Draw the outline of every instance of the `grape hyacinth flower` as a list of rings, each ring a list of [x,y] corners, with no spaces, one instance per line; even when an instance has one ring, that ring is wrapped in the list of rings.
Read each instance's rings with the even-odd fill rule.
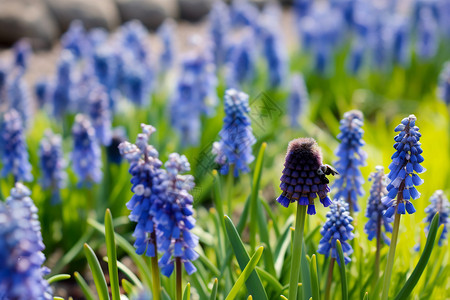
[[[430,200],[431,204],[424,210],[427,216],[423,221],[427,223],[427,227],[424,229],[427,234],[431,226],[431,222],[436,213],[439,212],[439,226],[444,225],[443,230],[438,242],[438,246],[442,246],[444,241],[447,239],[448,227],[449,222],[450,224],[450,216],[449,218],[450,210],[450,204],[447,198],[442,190],[438,190],[431,196]]]
[[[290,123],[291,127],[295,128],[299,127],[299,120],[304,113],[309,99],[307,88],[304,79],[303,75],[300,73],[296,73],[291,76],[290,81],[291,81],[289,98],[288,99],[288,107]]]
[[[314,199],[318,196],[320,201],[325,208],[332,204],[327,194],[331,191],[328,186],[329,181],[325,175],[338,174],[332,167],[322,164],[322,157],[321,150],[313,138],[300,138],[291,141],[288,146],[287,153],[285,159],[284,168],[280,186],[282,193],[276,200],[283,206],[288,207],[291,202],[298,202],[299,205],[308,206],[307,214],[312,215],[316,214]]]
[[[40,143],[38,155],[39,155],[41,173],[40,184],[43,189],[50,189],[52,194],[52,203],[59,203],[61,200],[59,191],[66,186],[67,175],[65,171],[66,163],[64,159],[64,154],[62,148],[62,139],[60,135],[52,133],[49,129],[45,133],[43,138]]]
[[[11,191],[11,196],[7,198],[7,206],[0,201],[0,299],[15,299],[22,300],[29,299],[48,300],[53,299],[51,289],[47,281],[42,277],[49,273],[48,268],[42,266],[46,258],[42,252],[45,247],[42,241],[42,236],[40,232],[40,225],[37,214],[37,209],[30,197],[30,190],[20,183],[16,183],[15,187]]]
[[[158,29],[157,33],[162,43],[162,52],[159,59],[160,63],[160,67],[162,72],[166,72],[172,67],[174,60],[175,53],[174,38],[176,23],[171,19],[167,19]]]
[[[380,239],[381,237],[388,246],[390,244],[390,240],[387,236],[385,232],[392,233],[392,218],[385,217],[386,206],[382,202],[382,200],[387,194],[384,170],[382,166],[376,166],[376,172],[371,173],[369,180],[373,182],[372,183],[365,216],[369,219],[364,228],[365,233],[368,235],[369,242],[375,238]],[[381,230],[384,226],[384,231]]]
[[[31,173],[31,165],[29,160],[25,138],[23,131],[22,121],[19,114],[13,109],[4,114],[1,124],[0,137],[0,151],[3,168],[1,171],[1,176],[4,177],[12,173],[15,182],[20,181],[32,181],[33,177]]]
[[[31,53],[31,47],[29,42],[25,39],[20,40],[14,44],[13,48],[14,56],[14,66],[20,68],[22,73],[23,72],[27,69],[30,55]]]
[[[75,61],[73,56],[71,52],[64,51],[61,55],[57,68],[57,76],[53,93],[52,98],[53,112],[53,116],[58,119],[62,119],[66,113],[70,105],[72,104],[74,96],[73,95],[73,88],[74,84],[73,79],[73,69]]]
[[[424,160],[421,154],[423,152],[421,148],[419,128],[415,126],[416,118],[413,114],[406,118],[405,117],[395,129],[396,132],[401,132],[394,138],[395,142],[394,147],[396,151],[392,156],[392,162],[389,167],[390,171],[388,176],[389,183],[387,187],[388,193],[383,199],[383,203],[388,206],[385,216],[391,217],[395,214],[405,214],[405,209],[409,214],[413,214],[416,210],[410,200],[412,199],[416,200],[421,196],[415,187],[420,185],[424,182],[417,174],[423,173],[426,170],[420,165]]]
[[[174,267],[174,263],[183,263],[188,274],[192,274],[196,269],[191,261],[197,259],[198,255],[194,249],[198,244],[198,237],[189,231],[195,226],[195,220],[193,216],[193,197],[189,192],[194,186],[194,178],[190,175],[180,175],[186,172],[190,171],[190,165],[185,156],[173,152],[165,164],[166,171],[166,182],[164,183],[166,187],[165,196],[160,206],[154,212],[157,217],[158,229],[158,234],[157,238],[158,244],[158,249],[164,253],[159,262],[162,274],[169,277],[173,271]]]
[[[42,80],[37,81],[34,86],[34,92],[38,105],[39,108],[43,108],[48,102],[49,98],[50,86],[49,81],[45,79],[40,79]]]
[[[109,108],[109,100],[107,94],[102,86],[98,86],[98,87],[92,90],[89,95],[89,114],[92,125],[94,128],[96,137],[101,144],[107,146],[111,143],[111,126],[112,128],[111,112]]]
[[[444,64],[444,65],[442,70],[439,76],[439,85],[438,90],[439,98],[443,101],[448,105],[450,105],[450,61],[449,61]]]
[[[335,163],[336,170],[342,175],[334,182],[333,186],[337,191],[335,197],[338,198],[344,198],[350,205],[350,212],[359,212],[359,207],[357,201],[359,196],[363,196],[364,192],[362,186],[364,182],[360,169],[361,167],[366,165],[367,154],[360,148],[365,144],[362,138],[364,132],[361,128],[363,124],[363,114],[358,110],[352,110],[344,114],[344,118],[340,122],[340,132],[337,137],[341,142],[335,153],[338,159]]]
[[[227,71],[226,80],[228,88],[237,88],[241,85],[250,83],[255,79],[256,65],[256,53],[254,45],[255,43],[254,33],[251,29],[246,29],[234,40],[237,41],[230,45],[227,51],[227,61],[226,65]]]
[[[107,157],[108,161],[114,164],[120,164],[122,160],[122,157],[118,148],[121,143],[126,141],[126,137],[127,137],[125,129],[122,127],[117,127],[113,129],[112,130],[112,134],[111,143],[106,148]]]
[[[11,75],[11,76],[7,82],[6,87],[7,99],[9,100],[9,104],[10,108],[14,109],[20,114],[24,127],[28,127],[30,119],[31,113],[30,104],[31,106],[30,100],[29,89],[27,83],[24,78],[24,72],[21,71]]]
[[[439,34],[437,21],[430,10],[424,8],[420,12],[419,22],[418,24],[417,33],[416,50],[419,57],[426,60],[434,57],[438,49],[439,43]]]
[[[71,154],[71,158],[73,170],[77,176],[80,185],[90,182],[99,183],[102,178],[101,164],[102,165],[100,146],[96,140],[94,127],[88,117],[82,114],[76,115],[74,124],[72,128],[72,135],[74,143],[73,146],[73,150]]]
[[[61,40],[61,45],[63,49],[70,51],[76,60],[82,59],[87,53],[89,51],[88,46],[89,44],[86,36],[86,32],[84,28],[83,23],[79,20],[75,20],[71,22],[68,30],[62,35]]]
[[[230,30],[231,25],[230,20],[230,14],[228,6],[224,2],[220,0],[221,1],[215,1],[213,5],[209,14],[209,27],[210,34],[212,38],[213,43],[215,62],[218,67],[222,65],[225,61],[226,55],[226,37]]]
[[[415,187],[420,185],[424,182],[417,174],[423,173],[426,170],[420,165],[424,160],[421,154],[423,152],[421,148],[419,128],[415,126],[416,118],[413,114],[408,117],[403,119],[399,125],[394,130],[400,133],[394,138],[395,142],[394,147],[396,151],[392,156],[392,162],[389,166],[390,172],[388,176],[388,184],[387,188],[388,194],[382,199],[383,203],[387,208],[385,216],[389,218],[395,214],[392,237],[385,273],[382,296],[381,300],[387,300],[389,291],[395,254],[395,250],[397,242],[401,215],[405,213],[405,209],[409,214],[413,214],[416,210],[410,200],[412,199],[416,200],[421,196]]]
[[[95,48],[92,59],[93,61],[93,69],[97,78],[99,83],[104,86],[106,93],[107,91],[109,102],[109,107],[114,110],[117,99],[118,88],[120,75],[119,70],[121,62],[118,55],[111,46],[105,43]]]
[[[226,90],[224,98],[225,102],[224,106],[225,114],[223,127],[219,134],[222,140],[213,144],[213,152],[216,156],[215,162],[221,165],[220,173],[224,175],[229,173],[230,169],[235,177],[238,177],[240,172],[246,173],[250,171],[249,165],[254,159],[252,152],[252,147],[256,141],[251,128],[251,121],[249,115],[250,109],[248,105],[248,94],[233,89]]]
[[[352,223],[353,219],[350,215],[349,210],[349,206],[343,197],[337,200],[334,200],[330,206],[330,211],[326,214],[327,220],[321,231],[322,238],[320,241],[317,252],[326,256],[329,257],[331,252],[331,257],[335,259],[340,264],[337,253],[336,244],[336,239],[341,242],[344,255],[345,264],[348,264],[351,260],[349,256],[353,253],[353,249],[347,241],[352,240],[354,236]]]

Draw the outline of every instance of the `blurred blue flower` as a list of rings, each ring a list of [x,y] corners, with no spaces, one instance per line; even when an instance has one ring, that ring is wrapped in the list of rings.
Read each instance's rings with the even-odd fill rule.
[[[437,52],[439,44],[439,36],[438,25],[436,20],[433,16],[431,11],[427,9],[421,9],[419,16],[419,20],[417,29],[416,46],[416,51],[419,57],[426,60],[434,57]]]
[[[448,105],[450,105],[450,61],[449,61],[444,64],[444,65],[442,70],[439,76],[439,80],[438,93],[439,98],[443,101]]]
[[[107,94],[102,86],[98,86],[92,90],[89,95],[89,116],[97,138],[100,143],[107,146],[111,143],[111,129],[112,125],[111,114],[109,103],[108,95]]]
[[[322,157],[321,150],[314,139],[310,138],[298,138],[289,143],[285,159],[284,168],[282,172],[280,188],[283,193],[276,199],[283,207],[288,207],[291,202],[297,201],[299,205],[308,205],[307,214],[312,215],[316,214],[315,205],[315,198],[319,197],[320,201],[325,208],[332,204],[328,196],[330,190],[328,186],[329,181],[325,175],[333,175],[337,174],[332,167],[322,164]]]
[[[166,72],[173,66],[175,54],[175,47],[174,43],[175,37],[175,29],[176,25],[175,21],[171,19],[168,19],[163,22],[158,29],[157,33],[162,43],[162,52],[159,57],[160,67],[162,72]]]
[[[444,225],[443,230],[438,242],[439,246],[442,246],[444,241],[447,239],[448,225],[450,222],[449,213],[450,215],[450,206],[449,202],[447,198],[442,190],[437,190],[430,198],[431,204],[424,210],[427,215],[424,221],[427,225],[424,231],[428,233],[430,228],[432,220],[436,213],[439,212],[439,226]]]
[[[347,241],[351,240],[354,238],[352,222],[353,220],[348,210],[348,203],[342,198],[338,200],[334,200],[330,206],[330,211],[326,214],[327,219],[320,233],[323,237],[320,241],[317,252],[326,256],[324,257],[329,257],[331,251],[331,257],[336,259],[339,265],[340,261],[337,253],[336,244],[336,240],[340,240],[344,256],[344,261],[347,265],[351,260],[349,256],[354,252],[351,246]]]
[[[106,152],[108,161],[115,164],[120,164],[122,160],[122,156],[121,155],[118,147],[121,143],[126,141],[127,137],[125,129],[122,127],[117,127],[112,129],[112,134],[111,143],[106,148]]]
[[[299,119],[301,119],[305,112],[306,107],[308,103],[309,98],[307,89],[302,73],[296,73],[291,75],[290,86],[290,93],[288,99],[288,111],[290,122],[291,127],[295,128],[299,127]]]
[[[48,300],[53,299],[51,289],[48,283],[43,277],[49,273],[48,269],[42,265],[46,259],[42,252],[44,248],[40,231],[40,225],[37,214],[37,209],[30,197],[30,191],[20,183],[16,183],[15,187],[11,191],[11,195],[7,200],[7,206],[0,201],[0,299],[14,299],[23,300],[27,299]]]
[[[122,92],[126,98],[136,105],[140,107],[145,107],[150,104],[152,87],[153,82],[155,74],[146,61],[140,61],[136,58],[131,56],[125,56],[123,62],[123,75],[121,79],[121,84]]]
[[[136,58],[137,62],[141,63],[147,61],[149,54],[149,50],[147,45],[149,32],[147,30],[140,21],[136,20],[131,21],[127,22],[120,27],[118,34],[118,38],[120,42],[121,51],[130,53]]]
[[[21,39],[13,45],[14,61],[14,66],[17,67],[23,71],[27,70],[30,55],[32,51],[31,52],[31,47],[29,42],[25,39]]]
[[[51,89],[49,81],[46,79],[41,79],[36,82],[34,86],[34,92],[39,108],[43,108],[49,101],[49,97],[50,89]]]
[[[39,150],[38,154],[40,163],[40,171],[41,173],[40,184],[43,189],[50,189],[52,193],[52,203],[58,203],[61,201],[60,196],[60,189],[65,187],[67,179],[67,175],[65,171],[66,165],[62,148],[62,139],[60,135],[52,133],[49,129],[44,134],[39,146]]]
[[[223,127],[219,134],[222,140],[213,144],[213,152],[216,156],[215,161],[221,166],[220,170],[221,174],[228,174],[231,164],[234,168],[234,176],[238,177],[240,172],[246,173],[250,171],[249,165],[254,159],[252,152],[252,147],[256,141],[251,128],[251,121],[249,115],[250,109],[248,105],[248,95],[242,92],[232,89],[225,90],[224,105],[225,114]]]
[[[115,52],[111,45],[101,45],[94,49],[92,60],[93,60],[93,67],[94,71],[99,83],[103,85],[108,95],[108,105],[111,109],[115,109],[115,104],[117,101],[117,95],[119,86],[120,74],[120,65],[121,63],[119,55]]]
[[[390,223],[394,220],[389,218],[384,215],[387,208],[382,202],[382,200],[387,194],[384,170],[383,166],[376,166],[376,172],[371,173],[369,180],[373,182],[370,190],[370,194],[368,200],[366,212],[365,216],[369,219],[364,228],[364,232],[368,235],[368,240],[372,240],[374,238],[378,238],[377,235],[379,231],[380,236],[388,246],[390,244],[390,240],[387,236],[385,232],[392,232],[392,227]],[[382,229],[384,226],[384,232]]]
[[[77,60],[82,59],[89,51],[89,45],[84,27],[82,21],[78,20],[71,21],[71,23],[67,31],[62,35],[61,40],[61,44],[62,48],[68,50],[73,56]]]
[[[75,62],[75,59],[71,52],[63,51],[61,55],[60,59],[57,65],[57,76],[52,96],[53,114],[54,117],[61,120],[67,112],[70,106],[74,101],[73,88],[74,84],[73,75],[73,70]]]
[[[338,10],[341,14],[347,25],[347,26],[351,27],[353,24],[354,20],[354,16],[355,2],[357,2],[357,0],[331,0],[330,3],[332,8]]]
[[[29,159],[23,128],[22,121],[19,114],[13,108],[3,115],[0,132],[0,155],[3,167],[1,171],[1,176],[5,177],[12,173],[15,182],[20,181],[32,181],[33,177],[31,173],[31,166]]]
[[[226,83],[228,88],[238,88],[244,84],[249,84],[255,79],[256,65],[256,52],[254,31],[247,28],[242,30],[237,37],[231,41],[227,49],[226,76]]]
[[[294,4],[293,6],[295,15],[299,20],[303,17],[307,16],[313,4],[313,1],[309,0],[294,0]]]
[[[255,27],[259,16],[259,12],[257,7],[248,0],[236,0],[238,1],[233,1],[230,8],[231,24],[234,28],[247,27]]]
[[[393,61],[403,66],[406,66],[410,58],[410,33],[411,29],[408,22],[410,20],[405,17],[397,14],[391,17],[389,25],[391,27],[393,50]]]
[[[364,192],[362,185],[364,182],[360,169],[361,167],[366,165],[367,154],[362,150],[362,146],[365,144],[362,138],[364,132],[362,128],[363,122],[363,115],[361,111],[357,110],[353,110],[345,113],[343,118],[340,122],[340,132],[337,137],[341,142],[336,150],[335,155],[339,158],[335,163],[336,170],[340,173],[340,177],[334,182],[333,186],[337,191],[335,195],[336,198],[344,198],[352,207],[355,212],[359,212],[359,207],[357,201],[359,197],[363,196]]]
[[[224,2],[220,0],[221,1],[215,1],[213,5],[209,14],[209,31],[212,38],[213,44],[213,49],[215,60],[215,62],[218,67],[222,65],[225,61],[226,55],[226,38],[229,33],[231,25],[230,15],[229,8]]]
[[[154,257],[157,255],[156,242],[156,228],[155,217],[161,214],[161,210],[153,212],[155,206],[155,202],[161,202],[165,197],[165,186],[163,185],[165,181],[165,171],[159,168],[163,165],[158,158],[159,154],[155,148],[148,144],[148,141],[155,128],[149,125],[141,124],[143,133],[138,134],[136,143],[132,144],[126,141],[119,145],[119,149],[121,154],[130,164],[129,172],[132,176],[131,182],[132,186],[131,190],[134,194],[131,199],[126,205],[131,212],[129,216],[130,220],[137,223],[133,235],[136,239],[134,245],[136,248],[136,253],[141,255],[145,252],[147,256]]]
[[[354,75],[358,73],[359,71],[363,66],[365,59],[366,46],[365,46],[363,41],[360,38],[356,37],[352,42],[351,50],[350,51],[350,55],[347,60],[347,69],[348,69],[350,73]]]
[[[11,74],[7,81],[6,90],[6,95],[9,102],[9,107],[16,110],[20,114],[24,127],[28,127],[30,121],[31,113],[31,103],[30,99],[29,88],[23,76],[25,74],[22,72],[16,72]]]
[[[415,126],[416,118],[413,114],[406,118],[405,117],[395,129],[395,131],[400,133],[394,138],[395,142],[394,147],[396,151],[392,156],[392,162],[389,166],[390,172],[388,176],[388,184],[387,188],[388,194],[383,198],[383,202],[388,208],[384,216],[391,218],[396,213],[401,214],[405,214],[405,209],[409,214],[413,214],[416,210],[410,200],[411,199],[417,200],[420,196],[420,194],[415,187],[420,185],[424,182],[417,174],[425,172],[425,168],[420,165],[424,160],[421,154],[423,151],[421,148],[419,128]]]
[[[95,136],[95,130],[91,122],[88,117],[82,114],[77,114],[72,128],[73,146],[73,150],[71,154],[72,167],[74,172],[77,176],[80,185],[85,184],[90,182],[99,183],[102,178],[101,164],[102,164],[100,147]]]
[[[196,260],[199,256],[194,249],[198,244],[198,237],[189,231],[195,226],[195,220],[193,216],[193,197],[188,193],[194,186],[194,178],[190,175],[180,175],[191,170],[186,156],[175,153],[171,153],[165,165],[166,170],[165,175],[165,198],[160,201],[160,205],[150,209],[150,211],[156,218],[158,231],[157,236],[158,250],[164,252],[159,261],[162,274],[168,277],[172,274],[174,267],[174,262],[177,258],[185,265],[186,272],[190,275],[197,270],[191,261]]]

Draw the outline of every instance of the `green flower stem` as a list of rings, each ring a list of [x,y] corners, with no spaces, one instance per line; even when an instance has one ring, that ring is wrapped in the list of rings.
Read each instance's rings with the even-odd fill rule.
[[[336,259],[332,257],[330,261],[328,272],[327,280],[326,284],[325,295],[325,300],[329,300],[330,299],[331,285],[333,272],[335,261]]]
[[[376,247],[375,266],[375,271],[374,276],[373,285],[375,288],[376,283],[378,280],[380,268],[380,262],[381,242],[381,216],[378,216],[377,223]]]
[[[180,257],[176,257],[175,259],[176,277],[176,300],[182,300],[182,263]]]
[[[226,186],[226,191],[228,210],[228,215],[231,216],[232,216],[232,193],[234,174],[233,176],[234,170],[234,164],[230,164],[227,177]]]
[[[151,267],[152,265],[151,272],[152,272],[153,298],[155,300],[160,300],[161,294],[160,274],[159,269],[158,263],[156,239],[155,232],[151,232],[151,237],[153,241],[156,255],[153,257],[151,257]]]
[[[290,277],[289,292],[289,300],[296,300],[297,298],[298,287],[300,268],[300,261],[302,250],[302,245],[306,215],[306,205],[301,205],[297,203],[297,207],[296,220],[293,245],[291,267]]]
[[[391,244],[389,250],[388,258],[385,273],[383,287],[382,296],[381,300],[386,300],[388,299],[389,287],[391,279],[394,261],[396,247],[398,236],[399,227],[400,221],[400,217],[401,215],[397,213],[398,208],[398,204],[395,210],[395,216],[392,235]]]

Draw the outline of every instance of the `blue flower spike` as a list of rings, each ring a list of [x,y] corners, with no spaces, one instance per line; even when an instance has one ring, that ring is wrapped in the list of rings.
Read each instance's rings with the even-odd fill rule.
[[[448,225],[450,222],[449,213],[450,215],[450,204],[447,198],[442,190],[438,190],[431,196],[430,200],[431,204],[424,210],[427,215],[423,222],[427,222],[427,226],[424,231],[428,233],[431,223],[431,222],[436,213],[439,212],[439,226],[444,225],[443,230],[438,242],[438,246],[442,246],[444,242],[447,238],[448,229]]]

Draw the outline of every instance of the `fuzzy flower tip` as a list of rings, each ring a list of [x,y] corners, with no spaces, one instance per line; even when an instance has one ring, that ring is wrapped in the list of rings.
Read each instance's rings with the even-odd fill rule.
[[[173,152],[165,164],[166,171],[166,183],[165,198],[159,208],[151,211],[157,215],[158,231],[157,241],[158,243],[158,249],[164,252],[158,263],[161,267],[161,272],[166,276],[170,276],[174,268],[174,261],[179,260],[184,264],[186,271],[189,275],[196,271],[196,269],[191,261],[196,260],[198,256],[194,249],[198,244],[198,237],[190,232],[195,226],[195,220],[193,216],[193,197],[189,192],[194,186],[194,178],[190,175],[180,175],[183,173],[190,171],[190,165],[185,156]]]
[[[0,299],[16,299],[20,300],[31,299],[44,300],[53,299],[51,289],[48,283],[43,277],[49,273],[48,269],[42,265],[46,259],[42,252],[44,248],[40,231],[40,225],[37,214],[37,209],[30,197],[30,190],[20,183],[16,183],[15,187],[11,191],[11,196],[7,198],[7,206],[0,201]]]
[[[50,131],[46,131],[44,136],[40,143],[38,155],[39,155],[41,171],[40,185],[45,189],[50,189],[52,193],[52,200],[54,204],[60,202],[60,197],[59,190],[65,187],[67,176],[65,172],[66,163],[64,159],[64,154],[62,148],[62,139],[60,135],[54,134]]]
[[[155,148],[147,143],[152,133],[155,132],[155,128],[149,125],[141,124],[142,129],[142,133],[138,135],[136,143],[132,144],[126,141],[121,143],[119,146],[120,153],[130,164],[129,172],[132,176],[131,182],[133,187],[131,189],[134,194],[131,199],[126,205],[131,212],[129,216],[130,220],[137,223],[133,236],[137,239],[134,244],[136,248],[136,253],[140,255],[146,253],[147,256],[156,257],[156,238],[155,229],[156,225],[154,221],[155,215],[159,214],[159,211],[151,212],[154,210],[155,202],[160,201],[159,199],[164,199],[164,187],[161,186],[164,181],[164,172],[160,168],[162,163],[158,158],[159,155]]]
[[[215,162],[222,166],[220,170],[221,174],[228,174],[230,166],[234,165],[234,177],[239,176],[239,172],[248,173],[250,170],[248,166],[254,159],[252,152],[252,147],[256,141],[251,128],[251,121],[249,115],[250,109],[248,105],[248,95],[233,89],[230,89],[225,92],[225,115],[223,127],[219,134],[222,140],[213,144],[213,152],[216,156]]]
[[[338,159],[335,163],[335,167],[341,175],[334,183],[333,188],[337,189],[335,197],[347,199],[355,212],[359,211],[359,207],[357,201],[357,196],[363,196],[364,192],[362,186],[364,182],[360,169],[360,167],[365,165],[367,154],[362,150],[362,146],[365,144],[362,138],[364,132],[361,128],[363,124],[363,114],[358,110],[352,110],[344,114],[344,118],[340,122],[340,132],[337,137],[341,142],[335,153]]]
[[[450,105],[450,61],[446,62],[440,74],[439,79],[439,86],[438,90],[439,98],[443,101],[448,105]]]
[[[385,217],[386,206],[382,202],[382,200],[387,194],[384,170],[383,166],[376,166],[376,172],[371,173],[369,180],[373,182],[370,190],[370,194],[368,200],[367,208],[365,216],[369,219],[365,226],[364,230],[367,235],[370,242],[373,238],[377,237],[377,233],[379,233],[381,237],[388,246],[390,243],[390,239],[387,237],[385,232],[392,232],[392,225],[391,227],[392,218]],[[384,226],[384,232],[382,229]]]
[[[433,218],[436,213],[439,212],[439,226],[443,224],[444,228],[438,242],[439,246],[442,246],[443,242],[446,240],[448,231],[448,225],[450,222],[449,213],[450,215],[450,206],[449,202],[447,198],[442,190],[439,190],[434,193],[430,199],[431,204],[424,210],[427,215],[427,217],[423,220],[428,224],[424,231],[428,232]]]
[[[354,236],[352,223],[353,219],[350,215],[348,209],[348,205],[343,198],[338,200],[334,200],[330,207],[330,212],[326,213],[327,220],[322,229],[320,234],[324,237],[320,241],[319,247],[317,252],[326,256],[327,258],[330,254],[331,249],[331,257],[337,259],[338,264],[340,264],[340,260],[338,258],[336,247],[336,239],[341,242],[344,255],[345,264],[349,263],[351,260],[349,256],[354,251],[347,241],[352,240]]]
[[[25,141],[25,137],[23,131],[23,124],[19,114],[13,109],[3,115],[3,119],[1,123],[0,140],[0,150],[2,163],[3,167],[1,171],[1,176],[5,177],[11,173],[14,177],[15,181],[32,181],[33,177],[31,173],[31,165],[28,158],[27,146]]]
[[[101,181],[102,175],[101,166],[102,164],[100,147],[96,140],[95,134],[95,130],[91,122],[87,116],[80,114],[75,117],[75,122],[72,128],[72,133],[74,145],[71,157],[73,169],[78,178],[80,184],[86,183],[90,181],[97,183]]]
[[[298,138],[289,143],[285,160],[283,174],[280,179],[281,181],[280,187],[283,193],[276,199],[283,207],[288,207],[291,202],[298,201],[298,205],[308,205],[307,213],[313,216],[316,212],[314,203],[314,199],[318,196],[325,208],[332,204],[327,194],[331,191],[328,186],[329,181],[325,175],[334,175],[338,173],[331,166],[322,164],[322,156],[321,151],[315,140],[311,138]]]
[[[416,210],[410,200],[411,199],[417,200],[420,196],[420,194],[415,187],[420,185],[424,182],[417,174],[425,172],[425,168],[420,165],[424,160],[421,154],[423,152],[421,148],[419,128],[415,126],[416,118],[413,114],[406,118],[405,117],[395,129],[395,131],[400,133],[394,138],[395,142],[394,147],[396,151],[392,156],[392,162],[389,166],[390,172],[388,176],[388,184],[387,188],[388,194],[383,198],[383,202],[388,208],[385,214],[386,217],[392,217],[394,213],[405,214],[405,209],[409,214],[413,214]]]

